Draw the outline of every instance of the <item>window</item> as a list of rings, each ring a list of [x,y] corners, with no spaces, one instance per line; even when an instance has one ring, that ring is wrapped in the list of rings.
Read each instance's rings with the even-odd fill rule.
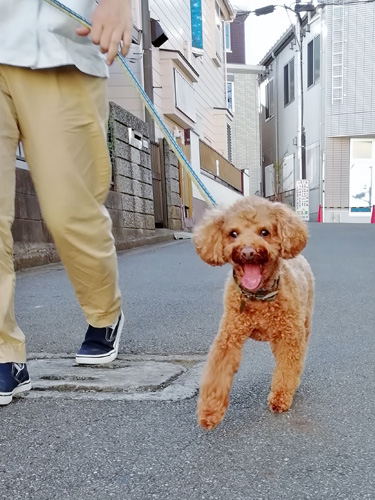
[[[371,214],[372,207],[375,203],[375,167],[375,140],[371,139],[351,139],[350,144],[350,196],[349,203],[351,215],[364,213]]]
[[[233,112],[234,110],[234,82],[227,82],[227,107],[229,110]]]
[[[318,81],[320,77],[320,35],[319,35],[311,41],[310,41],[307,47],[307,86],[310,87]]]
[[[29,170],[29,168],[25,158],[25,154],[23,148],[23,146],[21,142],[19,142],[16,152],[16,167],[19,168],[27,170]]]
[[[285,192],[292,191],[295,187],[294,172],[295,168],[294,161],[294,155],[292,154],[283,158],[282,173],[282,191]]]
[[[294,72],[294,57],[284,68],[284,105],[287,105],[294,100],[295,96]]]
[[[225,23],[225,48],[226,52],[232,52],[231,47],[231,28],[230,23]]]
[[[275,165],[271,164],[265,167],[265,197],[267,198],[273,196],[275,193],[275,181],[274,166]]]
[[[230,125],[228,123],[227,125],[227,145],[228,159],[231,163],[232,161],[232,130]]]
[[[192,39],[192,51],[198,53],[202,53],[203,49],[203,40],[202,17],[202,9],[201,0],[190,0],[191,25]]]
[[[222,15],[221,10],[219,4],[215,1],[215,31],[216,53],[216,59],[219,66],[223,58],[224,47],[223,42],[223,30]]]
[[[265,114],[266,120],[272,118],[274,115],[274,90],[273,79],[272,79],[267,82],[266,86],[265,99]]]
[[[186,80],[181,74],[181,73],[174,69],[175,98],[175,107],[179,110],[192,120],[195,121],[196,117],[195,104],[195,93],[193,85]]]
[[[309,185],[310,189],[318,188],[320,183],[320,151],[319,143],[314,144],[306,148],[306,160],[307,178],[309,181]]]

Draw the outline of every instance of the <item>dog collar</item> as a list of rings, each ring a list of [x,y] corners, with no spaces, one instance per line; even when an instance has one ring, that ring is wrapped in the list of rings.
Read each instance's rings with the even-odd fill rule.
[[[279,292],[278,285],[279,287],[279,276],[275,281],[273,285],[273,290],[269,291],[265,290],[259,290],[255,292],[251,292],[251,291],[244,288],[239,284],[236,278],[234,270],[233,271],[233,278],[237,287],[246,298],[250,300],[256,301],[260,301],[269,302],[273,301]]]

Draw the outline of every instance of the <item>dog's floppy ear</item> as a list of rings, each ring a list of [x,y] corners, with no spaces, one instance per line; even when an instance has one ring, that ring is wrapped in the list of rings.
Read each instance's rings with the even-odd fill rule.
[[[202,219],[194,229],[194,233],[193,240],[198,254],[203,261],[213,266],[221,266],[226,262],[223,255],[223,238],[222,227],[224,220],[223,213],[217,209],[213,209],[206,212]]]
[[[280,238],[281,248],[281,258],[288,259],[295,257],[303,250],[307,243],[308,237],[308,231],[306,223],[290,208],[283,204],[279,203],[274,203],[274,209],[277,222],[278,234]]]

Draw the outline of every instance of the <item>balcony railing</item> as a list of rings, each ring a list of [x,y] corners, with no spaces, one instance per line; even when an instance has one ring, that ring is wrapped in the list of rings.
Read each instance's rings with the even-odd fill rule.
[[[211,147],[200,140],[200,161],[201,169],[211,174],[216,178],[233,189],[243,194],[243,188],[242,171],[238,170],[235,166]]]

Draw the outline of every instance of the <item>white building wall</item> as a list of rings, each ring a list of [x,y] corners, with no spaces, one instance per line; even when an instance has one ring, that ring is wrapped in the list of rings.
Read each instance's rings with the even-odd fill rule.
[[[292,37],[292,43],[285,43],[281,51],[277,51],[276,57],[272,63],[272,68],[269,78],[274,77],[274,97],[275,115],[264,127],[263,151],[275,150],[272,161],[280,164],[285,158],[293,156],[295,160],[294,182],[301,178],[300,161],[298,146],[299,130],[298,115],[300,103],[298,96],[300,87],[299,71],[300,59],[300,53],[298,45]],[[305,33],[302,44],[303,76],[303,110],[307,152],[316,144],[320,145],[322,137],[321,129],[322,123],[322,109],[321,102],[324,85],[322,78],[318,78],[309,88],[307,80],[308,44],[321,33],[320,15],[316,15],[309,23],[309,29]],[[289,103],[285,103],[284,92],[284,67],[293,61],[294,67],[294,97]],[[320,200],[320,176],[318,182],[310,185],[310,213],[313,219],[317,217]],[[306,168],[307,178],[311,181],[313,177],[309,169],[308,154],[306,154]],[[267,130],[268,126],[274,128],[274,134]],[[319,175],[321,171],[321,156],[320,159]],[[321,68],[324,63],[321,59]]]
[[[242,195],[232,190],[210,178],[202,174],[201,178],[203,182],[208,189],[214,199],[219,207],[226,207],[234,203],[237,199],[242,198]],[[205,201],[203,197],[195,187],[194,188],[193,196],[198,200]]]
[[[254,69],[249,68],[246,73],[246,65],[241,68],[228,65],[228,74],[232,74],[234,81],[233,141],[233,162],[238,169],[247,169],[248,177],[248,188],[246,194],[260,193],[261,183],[260,131],[259,114],[259,102],[258,75],[262,68]]]

